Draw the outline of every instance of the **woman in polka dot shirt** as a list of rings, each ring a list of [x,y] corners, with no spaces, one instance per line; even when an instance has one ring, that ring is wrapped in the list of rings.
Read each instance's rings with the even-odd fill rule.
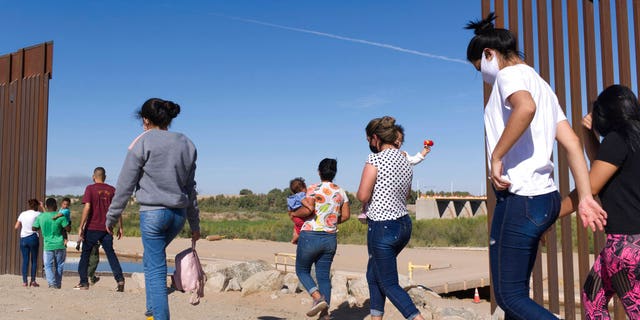
[[[367,269],[367,279],[370,295],[370,312],[372,320],[381,320],[384,313],[385,301],[387,297],[406,319],[422,320],[423,318],[407,293],[399,286],[397,266],[397,256],[407,244],[411,236],[412,224],[406,206],[406,201],[410,193],[413,171],[405,155],[398,148],[395,143],[397,139],[398,129],[394,118],[387,116],[371,120],[366,128],[367,141],[372,152],[368,157],[363,171],[357,197],[362,203],[369,203],[368,220],[368,232],[367,241],[369,257]]]

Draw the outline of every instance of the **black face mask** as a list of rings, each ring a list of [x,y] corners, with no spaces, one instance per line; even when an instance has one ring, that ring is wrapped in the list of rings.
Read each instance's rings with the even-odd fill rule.
[[[379,152],[378,148],[370,144],[369,147],[370,151],[373,153],[377,153]]]

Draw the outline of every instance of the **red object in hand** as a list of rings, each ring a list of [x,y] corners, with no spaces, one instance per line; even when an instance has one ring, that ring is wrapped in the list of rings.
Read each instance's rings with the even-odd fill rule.
[[[424,146],[426,146],[430,147],[434,145],[434,142],[431,140],[424,140]]]

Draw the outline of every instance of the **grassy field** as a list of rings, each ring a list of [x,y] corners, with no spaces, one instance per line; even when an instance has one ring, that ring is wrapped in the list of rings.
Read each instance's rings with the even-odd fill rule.
[[[212,235],[220,235],[229,238],[258,239],[285,242],[290,241],[293,228],[293,224],[286,213],[265,213],[246,211],[232,211],[234,212],[201,213],[201,232],[203,236]],[[408,246],[417,247],[440,246],[475,247],[486,247],[488,242],[487,229],[487,216],[482,216],[473,218],[414,221],[412,238]],[[358,221],[355,217],[340,225],[338,237],[339,243],[350,244],[366,244],[366,226]],[[140,236],[139,225],[139,205],[130,203],[123,216],[124,230],[125,236]],[[77,233],[82,207],[80,203],[74,203],[71,208],[72,214],[72,233]],[[185,237],[190,236],[188,222],[180,236]]]
[[[220,235],[228,238],[261,239],[274,241],[287,242],[291,239],[293,224],[286,213],[282,212],[249,210],[228,206],[217,209],[212,206],[201,206],[201,232],[203,236],[212,235]],[[416,247],[487,247],[488,241],[487,216],[480,216],[472,218],[424,220],[414,221],[412,237],[409,246]],[[366,244],[366,225],[361,224],[356,218],[354,213],[354,218],[340,225],[338,237],[340,243],[349,244]],[[135,203],[127,205],[124,215],[125,236],[140,236],[139,225],[139,206]],[[78,201],[71,206],[72,216],[72,233],[77,233],[82,207]],[[572,235],[574,248],[577,247],[576,220],[572,219]],[[593,234],[589,230],[588,235],[589,252],[593,252]],[[185,237],[191,236],[187,223],[180,236]],[[560,237],[560,223],[556,223],[559,239]]]
[[[448,220],[428,220],[414,221],[412,238],[409,246],[423,247],[430,246],[442,246],[483,247],[488,243],[486,217]],[[285,242],[290,241],[293,228],[293,224],[286,213],[272,213],[268,214],[247,214],[249,217],[227,219],[223,218],[209,219],[205,218],[201,220],[201,234],[206,235],[220,235],[229,238],[258,239]],[[366,226],[356,219],[352,219],[339,226],[338,241],[345,244],[366,244]],[[137,215],[129,215],[126,220],[127,235],[137,235],[138,230],[130,230],[137,226]],[[187,238],[190,229],[186,226],[181,235]]]

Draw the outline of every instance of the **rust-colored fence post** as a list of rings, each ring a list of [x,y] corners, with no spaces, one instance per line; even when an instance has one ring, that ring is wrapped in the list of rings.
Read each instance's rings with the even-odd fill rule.
[[[632,74],[636,75],[636,91],[640,85],[640,0],[610,0],[602,1],[580,0],[536,0],[534,9],[532,0],[481,0],[482,17],[493,11],[497,14],[496,27],[510,29],[519,39],[519,49],[524,52],[527,63],[538,70],[541,76],[551,84],[576,133],[582,138],[581,121],[583,115],[591,110],[591,104],[601,90],[615,83],[632,87]],[[559,220],[560,237],[556,235],[555,228],[546,235],[546,265],[540,253],[533,271],[532,292],[534,299],[555,313],[561,314],[564,319],[576,319],[580,313],[580,289],[590,267],[590,231],[582,229],[579,217],[575,215]],[[554,156],[557,170],[555,177],[560,192],[564,197],[571,189],[566,151],[559,147]],[[602,249],[605,237],[603,233],[594,233],[593,247],[596,254]],[[612,312],[615,319],[625,319],[625,314],[617,298]],[[489,225],[494,209],[488,197]],[[488,86],[483,85],[485,104],[489,93]],[[634,42],[630,41],[630,28],[633,28]],[[635,66],[631,65],[631,54],[635,54]],[[599,28],[595,28],[596,12],[599,20]],[[543,265],[545,265],[547,274],[543,276]],[[616,40],[611,38],[615,29]],[[574,244],[573,233],[578,236]],[[574,271],[575,265],[578,272],[577,278]],[[492,302],[492,313],[496,304]],[[612,20],[612,10],[616,13]],[[595,59],[599,52],[600,60]],[[537,37],[537,44],[532,41]],[[491,190],[489,183],[486,190]],[[577,226],[574,231],[573,221]]]
[[[2,240],[0,248],[0,274],[20,274],[19,232],[13,229],[19,213],[26,209],[26,201],[31,198],[43,199],[46,189],[46,159],[49,80],[52,74],[53,42],[49,42],[21,49],[13,53],[0,56],[0,181],[0,236]]]

